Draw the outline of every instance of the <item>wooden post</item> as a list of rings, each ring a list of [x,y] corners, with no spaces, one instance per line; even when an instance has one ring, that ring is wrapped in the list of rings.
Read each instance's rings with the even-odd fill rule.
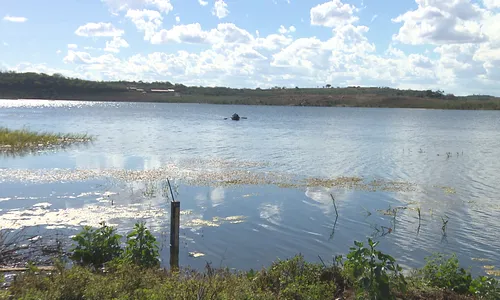
[[[180,201],[171,201],[171,213],[170,236],[170,266],[172,270],[176,269],[177,271],[179,268],[179,243],[180,221]]]

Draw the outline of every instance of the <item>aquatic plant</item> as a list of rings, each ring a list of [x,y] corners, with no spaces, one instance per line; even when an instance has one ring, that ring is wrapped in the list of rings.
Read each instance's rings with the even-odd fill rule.
[[[443,236],[446,236],[446,232],[449,219],[449,217],[445,215],[445,217],[441,217],[442,221],[442,232]]]
[[[421,209],[419,205],[416,209],[418,214],[418,223],[417,234],[418,236],[421,226]]]
[[[15,130],[3,127],[0,127],[0,152],[20,152],[28,150],[36,150],[54,147],[57,146],[63,146],[80,142],[88,142],[93,140],[92,136],[85,134],[65,134],[59,133],[37,132],[28,130],[24,128]]]
[[[331,193],[330,196],[331,196],[335,211],[336,214],[336,218],[338,218],[338,212],[335,199],[333,195]]]

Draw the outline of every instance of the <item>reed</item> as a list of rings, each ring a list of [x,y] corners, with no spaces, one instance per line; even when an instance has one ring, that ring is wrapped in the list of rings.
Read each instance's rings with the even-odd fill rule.
[[[60,133],[38,132],[29,130],[25,128],[21,129],[11,129],[4,127],[0,127],[0,152],[13,152],[27,150],[33,150],[56,146],[61,146],[73,143],[84,142],[88,142],[93,140],[92,136],[85,134],[64,134]]]
[[[338,217],[338,212],[335,199],[333,195],[331,193],[330,195],[332,199],[336,215],[337,219]]]
[[[447,227],[449,219],[449,217],[445,215],[445,217],[441,217],[442,221],[442,233],[444,237],[446,234]]]

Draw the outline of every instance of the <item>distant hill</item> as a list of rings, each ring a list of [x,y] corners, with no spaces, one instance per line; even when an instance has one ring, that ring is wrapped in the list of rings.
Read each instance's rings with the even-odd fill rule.
[[[206,87],[188,86],[166,82],[153,82],[103,81],[92,81],[66,77],[57,74],[51,75],[35,73],[0,72],[0,98],[7,99],[49,99],[72,100],[105,101],[162,102],[174,102],[230,104],[272,105],[317,106],[374,107],[430,108],[441,109],[481,109],[496,110],[500,109],[500,98],[486,95],[475,95],[462,97],[446,94],[442,91],[424,90],[403,90],[384,87],[351,87],[335,88],[328,85],[322,88],[284,88],[276,87],[269,89],[239,89],[223,87]]]

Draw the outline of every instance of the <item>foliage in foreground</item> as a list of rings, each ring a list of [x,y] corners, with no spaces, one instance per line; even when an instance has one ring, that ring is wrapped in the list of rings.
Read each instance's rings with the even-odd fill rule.
[[[98,229],[86,228],[73,239],[77,242],[72,257],[78,264],[66,270],[61,262],[57,264],[57,271],[50,274],[42,274],[34,267],[16,279],[8,290],[0,291],[0,299],[223,299],[406,299],[500,299],[500,285],[495,279],[482,276],[474,279],[470,272],[460,267],[455,256],[447,258],[441,255],[429,258],[425,267],[405,277],[394,258],[377,250],[378,243],[369,239],[367,246],[357,240],[346,257],[336,256],[332,265],[309,263],[301,256],[275,262],[269,267],[258,271],[232,272],[227,269],[213,269],[208,263],[204,272],[187,269],[173,272],[158,268],[158,253],[155,239],[142,223],[138,223],[127,237],[126,248],[122,249],[119,245],[120,236],[116,234],[115,229],[104,224]],[[108,266],[106,272],[102,272],[101,266]]]
[[[112,262],[113,265],[126,263],[135,264],[142,267],[151,268],[159,265],[159,252],[157,242],[155,238],[146,227],[144,223],[136,223],[132,232],[127,235],[127,240],[125,249],[121,249],[120,242],[122,236],[116,233],[116,229],[107,225],[103,221],[100,228],[95,229],[89,226],[85,226],[82,232],[72,238],[77,244],[73,247],[70,259],[77,264],[83,266],[91,267],[95,269],[103,268],[106,263]]]

